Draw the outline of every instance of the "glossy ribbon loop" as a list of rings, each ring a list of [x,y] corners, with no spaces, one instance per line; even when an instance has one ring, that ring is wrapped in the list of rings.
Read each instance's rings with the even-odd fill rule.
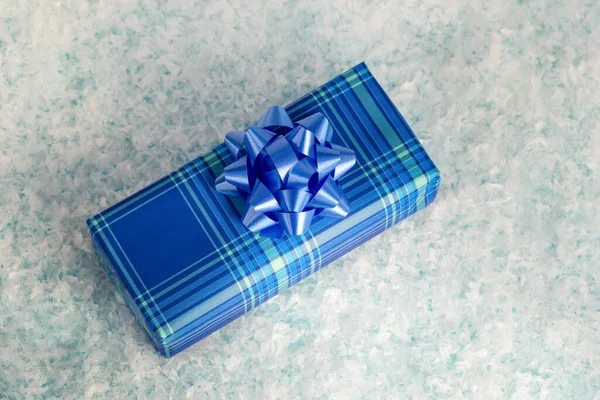
[[[216,179],[216,189],[224,195],[246,199],[246,206],[242,216],[242,223],[253,232],[259,232],[263,236],[277,238],[282,236],[284,232],[291,236],[306,233],[315,215],[344,218],[349,213],[349,204],[337,181],[344,174],[355,164],[356,158],[353,150],[331,143],[333,129],[326,117],[319,112],[294,123],[281,106],[270,107],[257,123],[246,131],[232,131],[227,134],[224,142],[235,160],[225,168],[223,173]]]

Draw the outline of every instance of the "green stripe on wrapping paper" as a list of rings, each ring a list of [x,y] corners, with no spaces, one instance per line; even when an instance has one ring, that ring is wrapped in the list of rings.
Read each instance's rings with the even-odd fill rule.
[[[263,248],[263,250],[267,256],[270,261],[268,265],[261,267],[264,269],[269,268],[272,272],[277,278],[278,283],[277,290],[280,291],[287,288],[293,277],[287,271],[287,254],[280,255],[276,247],[271,244]],[[260,246],[264,246],[264,242],[262,242]]]
[[[361,100],[363,106],[371,117],[391,147],[395,147],[402,144],[401,140],[395,132],[394,128],[389,123],[365,87],[362,84],[354,89],[357,95]]]
[[[303,243],[307,246],[308,254],[310,255],[311,259],[311,263],[312,267],[311,268],[310,273],[312,273],[316,270],[320,269],[320,267],[322,264],[321,254],[319,248],[318,243],[317,243],[315,238],[310,231],[306,234],[311,238]],[[311,253],[316,252],[318,257],[318,262],[317,262],[315,258]],[[314,249],[308,244],[312,242],[314,245]],[[317,264],[320,266],[316,269]]]
[[[345,147],[354,148],[361,155],[364,160],[369,158],[363,150],[363,146],[359,145],[355,138],[351,135],[352,134],[348,135],[354,146],[350,146],[346,141],[342,135],[337,138],[343,143]],[[345,132],[352,132],[352,129],[349,129],[345,119],[340,116],[335,107],[331,106],[330,105],[329,109],[334,118],[338,124],[340,124]],[[375,189],[384,205],[385,207],[385,201],[383,198],[382,194],[374,183],[373,184]],[[322,105],[319,99],[315,97],[317,104],[322,107],[324,104],[328,104],[329,102],[334,100],[334,97],[330,97],[330,99]],[[381,177],[376,173],[375,175],[376,179],[380,181],[380,183],[384,183]],[[386,223],[388,222],[389,216],[386,209]],[[325,89],[330,93],[330,88],[328,87]],[[336,87],[339,88],[339,84],[336,83]],[[354,74],[353,77],[358,75]],[[362,84],[362,79],[360,83]]]

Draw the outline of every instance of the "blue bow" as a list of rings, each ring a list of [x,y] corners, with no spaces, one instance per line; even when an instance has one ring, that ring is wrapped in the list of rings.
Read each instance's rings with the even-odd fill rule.
[[[356,158],[353,150],[331,143],[333,129],[326,117],[318,112],[294,123],[282,106],[270,107],[257,123],[246,131],[233,131],[226,134],[225,143],[235,159],[216,180],[216,189],[226,195],[247,200],[241,222],[250,230],[266,237],[279,238],[285,232],[289,235],[299,235],[307,231],[315,215],[343,218],[349,213],[349,203],[336,181],[355,164]]]

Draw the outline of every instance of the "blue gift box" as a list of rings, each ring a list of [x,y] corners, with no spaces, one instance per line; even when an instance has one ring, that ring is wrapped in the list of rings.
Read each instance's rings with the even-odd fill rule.
[[[284,108],[294,122],[320,111],[335,129],[332,142],[353,150],[356,156],[356,165],[338,181],[350,205],[350,213],[343,219],[316,217],[306,234],[273,239],[249,231],[240,221],[244,203],[215,191],[215,180],[233,160],[226,146],[222,144],[139,192],[88,220],[88,225],[98,254],[127,304],[159,353],[169,358],[291,286],[432,202],[438,191],[440,179],[439,172],[399,112],[365,65],[361,63]]]

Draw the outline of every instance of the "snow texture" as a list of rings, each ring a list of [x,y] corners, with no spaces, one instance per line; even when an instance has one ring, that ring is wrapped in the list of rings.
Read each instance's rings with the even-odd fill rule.
[[[542,0],[270,1],[30,1],[0,0],[0,397],[17,398],[296,398],[599,399],[600,385],[600,7],[596,0]],[[155,354],[92,251],[85,219],[133,193],[222,141],[228,130],[243,128],[257,119],[269,106],[285,104],[363,60],[389,93],[442,172],[442,187],[434,204],[171,360]]]

